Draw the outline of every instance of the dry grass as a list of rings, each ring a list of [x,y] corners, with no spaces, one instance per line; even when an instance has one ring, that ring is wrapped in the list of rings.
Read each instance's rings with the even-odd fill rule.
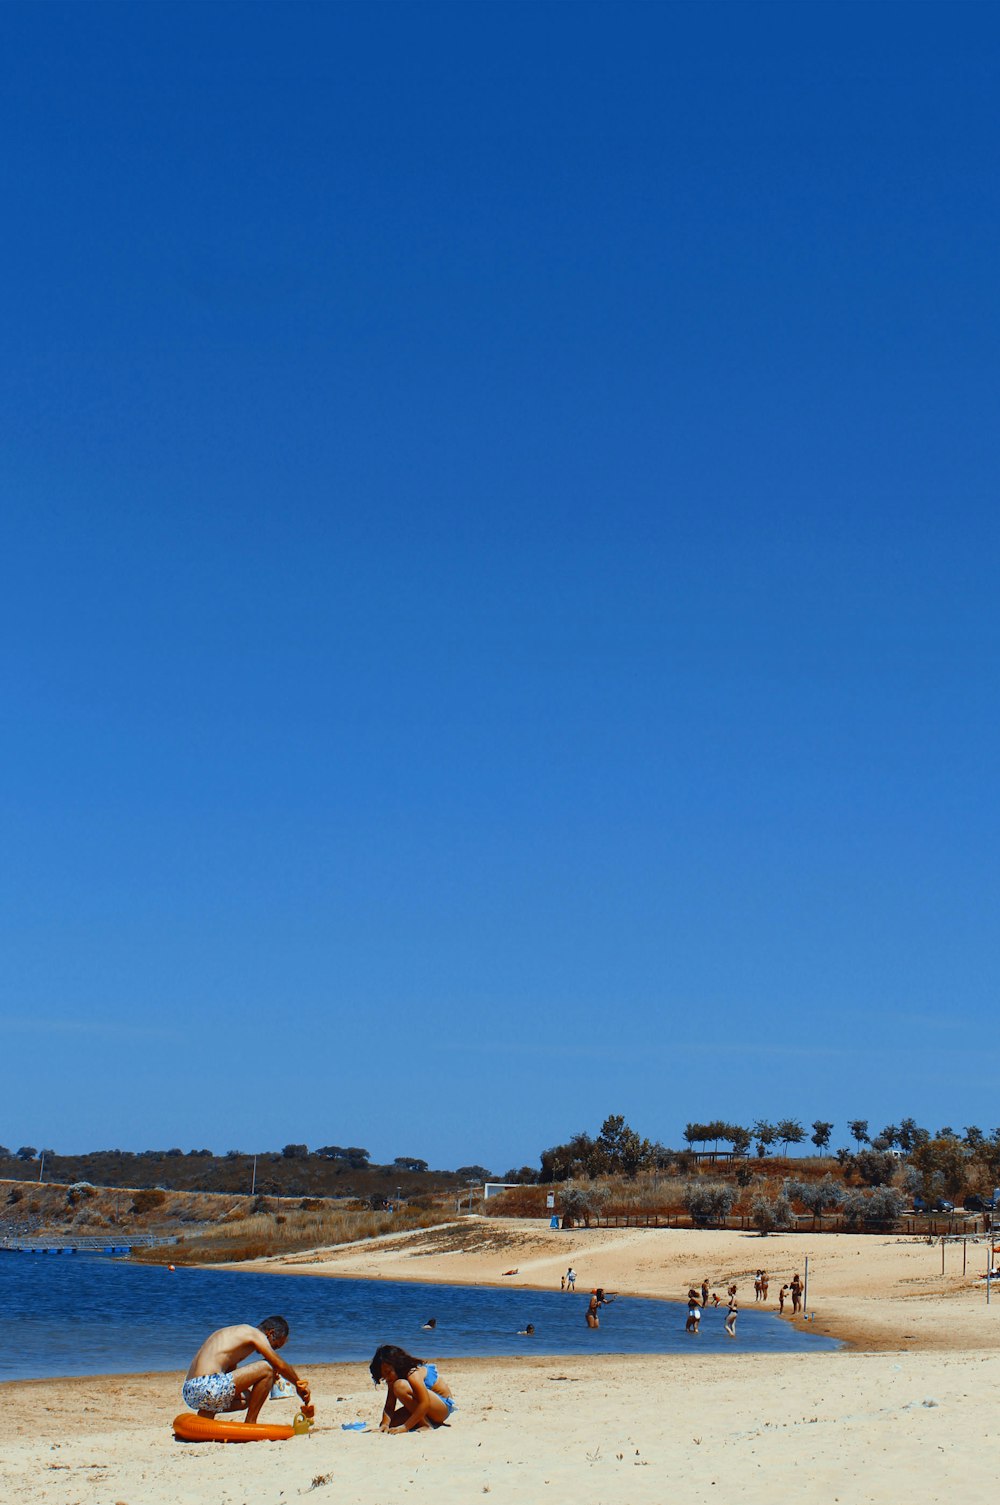
[[[164,1249],[134,1252],[133,1258],[148,1262],[162,1263],[166,1257],[176,1264],[194,1264],[244,1261],[298,1251],[330,1247],[385,1234],[423,1228],[441,1221],[441,1212],[403,1208],[397,1213],[365,1211],[356,1212],[332,1209],[320,1210],[283,1207],[281,1212],[260,1212],[234,1219],[231,1214],[222,1221],[183,1236],[182,1242]]]

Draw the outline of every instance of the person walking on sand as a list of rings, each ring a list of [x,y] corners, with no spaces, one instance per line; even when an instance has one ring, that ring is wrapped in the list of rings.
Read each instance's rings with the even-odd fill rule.
[[[266,1317],[257,1327],[245,1324],[228,1326],[213,1332],[202,1344],[189,1367],[182,1389],[183,1401],[201,1417],[212,1418],[218,1414],[246,1410],[246,1423],[254,1425],[277,1377],[282,1376],[293,1384],[303,1403],[303,1414],[311,1414],[310,1388],[293,1367],[282,1360],[275,1351],[287,1342],[289,1327],[283,1316]],[[253,1352],[260,1356],[257,1362],[238,1367]]]
[[[737,1288],[734,1283],[728,1289],[727,1316],[725,1322],[725,1332],[734,1339],[736,1335],[736,1323],[738,1311]]]
[[[589,1328],[599,1328],[599,1311],[602,1306],[608,1303],[609,1298],[605,1297],[604,1288],[597,1288],[591,1295],[586,1314],[586,1323]]]
[[[761,1273],[761,1281],[762,1301],[766,1303],[768,1296],[768,1275],[766,1271],[762,1269]]]
[[[565,1280],[565,1288],[569,1291],[575,1291],[575,1286],[577,1277],[575,1271],[572,1266],[568,1268]]]
[[[566,1276],[562,1274],[561,1278],[561,1291],[565,1292],[566,1286]]]
[[[374,1384],[386,1383],[387,1394],[378,1430],[392,1433],[435,1428],[447,1422],[456,1407],[449,1387],[439,1376],[436,1365],[416,1358],[394,1345],[381,1345],[376,1351],[369,1368]]]
[[[779,1315],[783,1315],[785,1303],[786,1301],[789,1289],[788,1285],[783,1285],[779,1291]]]
[[[755,1298],[755,1302],[759,1302],[762,1298],[762,1288],[761,1271],[758,1269],[755,1273],[754,1288]]]
[[[800,1314],[802,1307],[802,1282],[797,1272],[792,1277],[790,1288],[792,1300],[792,1315],[795,1316]]]
[[[697,1291],[693,1288],[689,1288],[688,1297],[688,1313],[684,1331],[697,1334],[700,1330],[701,1305],[699,1301]]]

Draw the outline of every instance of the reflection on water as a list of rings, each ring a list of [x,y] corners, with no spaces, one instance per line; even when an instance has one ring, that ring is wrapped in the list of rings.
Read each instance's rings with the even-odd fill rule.
[[[706,1310],[697,1339],[683,1332],[687,1305],[622,1298],[603,1310],[600,1330],[588,1330],[583,1319],[589,1292],[565,1293],[324,1278],[147,1266],[99,1258],[1,1253],[0,1258],[0,1312],[8,1326],[8,1339],[0,1348],[0,1379],[185,1369],[204,1336],[214,1328],[237,1322],[257,1322],[274,1312],[286,1316],[292,1330],[286,1354],[293,1364],[368,1360],[379,1342],[395,1342],[415,1353],[436,1357],[524,1353],[570,1355],[581,1353],[724,1353],[834,1349],[838,1344],[801,1325],[750,1309],[741,1310],[736,1343],[723,1335],[724,1308]],[[421,1326],[431,1315],[438,1320],[434,1332],[421,1332]],[[536,1327],[533,1339],[517,1336],[529,1321]]]

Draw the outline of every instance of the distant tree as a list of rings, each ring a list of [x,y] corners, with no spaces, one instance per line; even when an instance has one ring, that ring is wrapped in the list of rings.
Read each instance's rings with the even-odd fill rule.
[[[415,1173],[422,1173],[428,1170],[428,1161],[413,1157],[396,1157],[393,1163],[393,1170]]]
[[[900,1121],[897,1144],[900,1149],[906,1154],[910,1154],[918,1144],[927,1142],[930,1138],[929,1132],[917,1125],[916,1121],[910,1116]]]
[[[342,1146],[331,1145],[318,1148],[314,1153],[319,1157],[327,1159],[339,1160],[345,1158],[346,1152]]]
[[[179,1158],[183,1156],[183,1151],[179,1148],[174,1147],[164,1152],[164,1158]]]
[[[751,1220],[762,1236],[776,1230],[786,1229],[792,1225],[794,1217],[791,1205],[785,1196],[781,1195],[771,1198],[761,1194],[752,1199],[750,1211]]]
[[[728,1125],[725,1137],[731,1143],[734,1156],[745,1156],[753,1139],[750,1130],[739,1125]]]
[[[704,1146],[710,1136],[708,1126],[700,1123],[693,1122],[685,1125],[683,1132],[683,1137],[689,1146],[693,1147],[697,1142]]]
[[[966,1126],[964,1132],[964,1145],[971,1150],[977,1150],[985,1144],[985,1135],[980,1127],[973,1125],[971,1126]]]
[[[308,1157],[308,1147],[304,1144],[286,1144],[282,1150],[282,1156],[287,1159],[303,1159]]]
[[[783,1144],[786,1155],[789,1144],[800,1144],[805,1138],[805,1130],[799,1121],[791,1119],[780,1121],[775,1128],[776,1138]]]
[[[869,1143],[868,1126],[868,1120],[857,1119],[848,1121],[848,1127],[851,1134],[859,1146],[864,1143]]]
[[[467,1181],[475,1180],[481,1182],[491,1181],[494,1177],[490,1170],[481,1165],[472,1164],[460,1167],[454,1173]],[[426,1169],[426,1163],[423,1168]]]
[[[968,1167],[965,1152],[957,1138],[947,1136],[934,1138],[918,1144],[911,1153],[910,1163],[921,1176],[925,1195],[935,1196],[941,1194],[952,1197],[962,1194],[965,1186]]]
[[[855,1227],[861,1224],[872,1226],[891,1226],[901,1214],[905,1204],[903,1196],[896,1189],[882,1186],[868,1193],[856,1189],[846,1194],[843,1205],[843,1212],[849,1226]]]
[[[553,1146],[541,1152],[538,1179],[541,1183],[559,1182],[592,1174],[592,1167],[596,1141],[586,1132],[579,1132],[564,1144]]]
[[[510,1168],[503,1177],[503,1181],[510,1184],[525,1185],[533,1184],[537,1178],[537,1173],[532,1166],[523,1166],[519,1168]]]
[[[595,1144],[597,1166],[611,1174],[633,1176],[652,1162],[654,1148],[648,1139],[642,1139],[627,1123],[622,1115],[609,1115],[603,1123]]]
[[[35,1147],[23,1146],[16,1151],[16,1159],[23,1161],[29,1161],[37,1158],[37,1151]]]
[[[814,1222],[822,1217],[825,1212],[839,1206],[844,1199],[844,1188],[828,1174],[822,1180],[810,1183],[792,1182],[786,1184],[786,1195],[797,1201],[813,1216]]]
[[[777,1134],[775,1126],[766,1120],[758,1119],[752,1127],[751,1133],[757,1144],[757,1151],[758,1157],[762,1158],[766,1156],[768,1148],[774,1144]]]
[[[235,1160],[245,1158],[243,1151],[232,1149],[226,1152],[226,1160]]]
[[[900,1130],[898,1126],[890,1123],[883,1128],[879,1137],[880,1140],[884,1141],[884,1146],[878,1146],[888,1149],[896,1148],[899,1144]]]
[[[812,1127],[814,1131],[811,1137],[812,1142],[819,1151],[826,1150],[829,1146],[832,1130],[834,1123],[827,1121],[818,1120],[813,1122]]]
[[[736,1200],[736,1189],[731,1183],[702,1180],[696,1180],[685,1185],[682,1194],[683,1204],[694,1222],[700,1224],[710,1223],[715,1224],[723,1222],[728,1216]]]
[[[937,1131],[936,1138],[941,1140],[948,1139],[956,1139],[959,1137],[951,1126],[944,1126]]]
[[[897,1159],[888,1151],[880,1151],[873,1146],[867,1149],[861,1149],[851,1158],[851,1168],[864,1184],[870,1186],[890,1185],[895,1177],[898,1167]]]
[[[11,1158],[11,1152],[8,1147],[0,1145],[0,1159]]]
[[[563,1218],[576,1222],[583,1221],[588,1228],[593,1217],[597,1216],[607,1199],[608,1193],[603,1187],[589,1183],[570,1182],[565,1184],[559,1194],[559,1205]]]

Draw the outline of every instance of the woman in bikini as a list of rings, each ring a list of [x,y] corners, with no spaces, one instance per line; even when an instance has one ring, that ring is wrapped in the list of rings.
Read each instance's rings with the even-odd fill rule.
[[[456,1407],[449,1388],[439,1376],[436,1365],[416,1358],[394,1345],[382,1345],[377,1349],[369,1367],[375,1385],[385,1382],[388,1390],[378,1430],[395,1433],[439,1426],[448,1421]]]
[[[586,1314],[586,1323],[589,1328],[599,1328],[599,1311],[602,1306],[609,1303],[610,1298],[605,1297],[604,1288],[597,1288],[591,1295]]]

